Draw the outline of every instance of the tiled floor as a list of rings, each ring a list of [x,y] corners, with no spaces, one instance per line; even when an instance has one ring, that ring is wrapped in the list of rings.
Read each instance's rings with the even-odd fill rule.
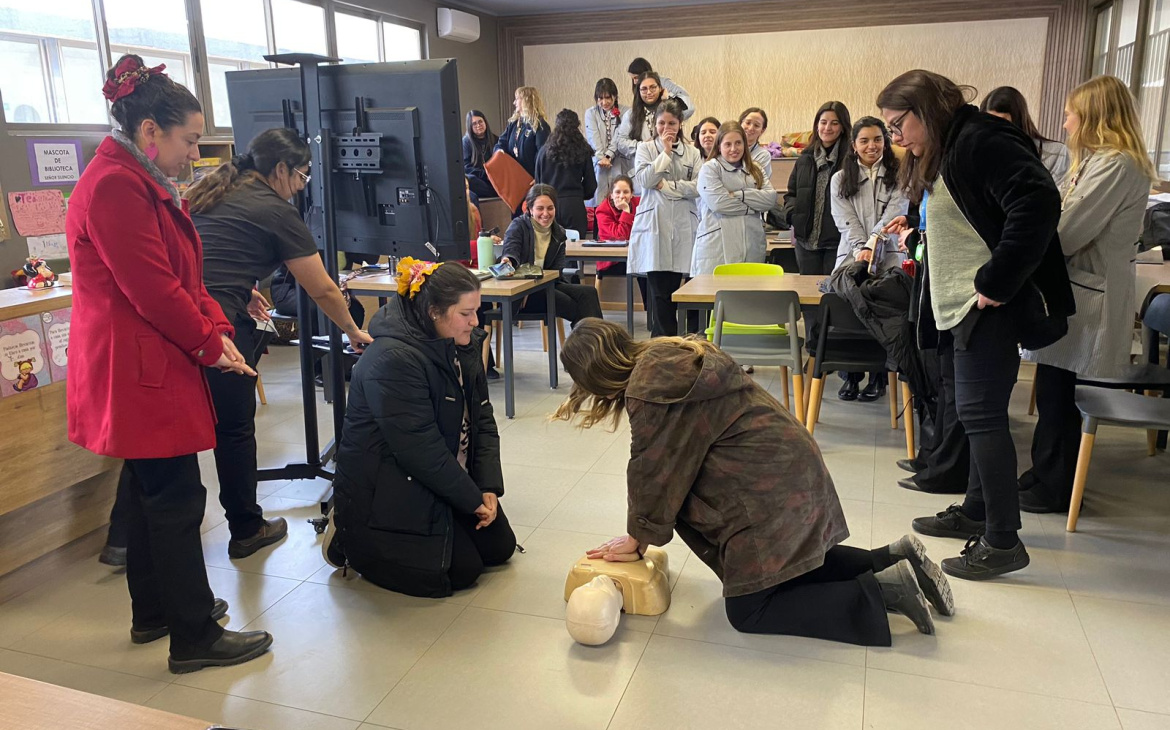
[[[662,617],[624,617],[618,635],[604,648],[575,646],[563,627],[565,571],[584,550],[623,531],[628,430],[583,432],[545,419],[568,389],[550,393],[536,327],[518,332],[517,419],[500,421],[507,495],[502,501],[527,551],[449,600],[430,601],[393,594],[328,568],[320,558],[319,538],[306,523],[327,485],[310,481],[261,484],[266,512],[290,519],[290,537],[280,545],[243,561],[226,558],[227,528],[215,497],[217,481],[209,453],[200,460],[210,493],[203,534],[209,575],[216,593],[231,603],[228,627],[271,630],[276,640],[271,653],[249,664],[176,677],[166,671],[166,641],[138,648],[128,642],[129,606],[123,576],[88,560],[0,607],[0,670],[221,723],[260,730],[386,728],[405,730],[572,728],[663,730],[678,728],[1014,728],[1170,730],[1170,495],[1166,453],[1147,459],[1143,433],[1105,429],[1099,439],[1079,534],[1065,534],[1062,516],[1025,516],[1023,535],[1033,558],[1028,570],[987,584],[952,582],[959,614],[939,621],[936,637],[918,635],[908,620],[893,615],[894,647],[876,650],[804,639],[739,635],[726,623],[717,578],[678,541],[669,545],[674,604]],[[854,546],[882,546],[908,531],[911,517],[943,509],[951,499],[900,490],[895,460],[904,456],[902,431],[890,431],[886,404],[838,403],[832,386],[816,434],[843,501]],[[262,364],[269,404],[259,409],[260,464],[273,467],[301,457],[301,412],[293,351],[279,348]],[[1025,464],[1030,431],[1026,381],[1016,389],[1013,410],[1018,448]],[[959,542],[923,538],[936,559],[957,553]],[[762,367],[755,377],[775,390],[777,371]]]

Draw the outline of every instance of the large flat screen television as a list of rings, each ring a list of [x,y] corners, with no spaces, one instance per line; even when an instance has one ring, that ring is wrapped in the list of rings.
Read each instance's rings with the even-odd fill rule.
[[[462,123],[460,112],[456,63],[453,59],[410,62],[320,65],[321,123],[333,136],[332,207],[339,251],[370,256],[412,256],[433,261],[469,258],[469,228],[461,149]],[[290,115],[296,128],[304,133],[300,71],[297,67],[228,72],[227,85],[235,143],[241,152],[257,134],[269,128],[285,126]],[[324,248],[322,170],[312,169],[308,221],[320,248]]]

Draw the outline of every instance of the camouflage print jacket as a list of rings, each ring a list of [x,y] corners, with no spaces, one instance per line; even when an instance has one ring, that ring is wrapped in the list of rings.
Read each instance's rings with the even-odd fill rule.
[[[669,342],[648,349],[633,370],[626,393],[626,406],[632,432],[631,459],[628,466],[628,533],[644,545],[663,545],[671,540],[673,531],[722,579],[725,598],[754,593],[792,579],[822,565],[826,551],[848,537],[848,529],[835,489],[817,446],[804,427],[724,353],[716,350],[700,356]]]

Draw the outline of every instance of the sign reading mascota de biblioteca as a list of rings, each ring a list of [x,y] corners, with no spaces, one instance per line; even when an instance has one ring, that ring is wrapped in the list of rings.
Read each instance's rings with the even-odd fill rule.
[[[84,166],[81,141],[74,139],[28,139],[27,146],[30,171],[33,184],[37,186],[56,186],[76,183],[79,179]]]

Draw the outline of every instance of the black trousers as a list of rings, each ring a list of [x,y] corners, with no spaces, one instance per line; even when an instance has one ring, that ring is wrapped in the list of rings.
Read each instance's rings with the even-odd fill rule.
[[[508,561],[515,551],[517,540],[501,505],[497,505],[497,518],[490,525],[479,530],[474,529],[479,519],[474,515],[453,513],[454,526],[451,562],[448,572],[453,590],[461,590],[473,586],[486,567],[500,565]]]
[[[206,494],[201,483],[197,455],[191,454],[172,458],[126,460],[123,473],[127,499],[123,505],[127,543],[127,581],[132,601],[133,625],[138,628],[170,627],[171,653],[180,657],[210,646],[222,635],[223,629],[210,617],[214,599],[208,581],[200,537]]]
[[[684,275],[676,272],[662,271],[646,272],[648,315],[652,337],[669,336],[678,336],[677,313],[677,306],[672,300],[672,294],[680,288]]]
[[[874,572],[888,568],[892,561],[872,551],[838,545],[827,552],[822,566],[789,581],[756,593],[724,599],[728,620],[736,630],[747,633],[793,635],[870,646],[891,646],[891,637],[886,610]]]
[[[474,175],[466,175],[470,191],[479,198],[492,198],[497,197],[497,193],[489,180],[486,179],[486,173],[484,176]]]
[[[214,455],[219,483],[219,500],[227,518],[232,539],[239,540],[253,537],[264,525],[263,512],[257,502],[257,445],[255,435],[256,397],[256,378],[231,372],[222,372],[213,368],[206,368],[206,375],[217,417]],[[255,367],[261,354],[257,350],[257,336],[255,327],[250,320],[235,322],[236,333],[233,342],[250,366]]]
[[[1037,364],[1035,376],[1037,419],[1031,448],[1032,466],[1020,479],[1021,487],[1027,487],[1043,501],[1052,506],[1066,508],[1070,502],[1081,437],[1081,415],[1075,403],[1076,373],[1049,365]]]
[[[914,477],[915,483],[925,492],[960,494],[964,493],[968,485],[970,473],[970,444],[956,409],[954,350],[953,345],[938,349],[939,371],[934,419],[933,439],[928,442],[924,440],[916,458],[924,467]]]
[[[836,263],[836,247],[830,248],[819,248],[810,250],[797,245],[794,248],[800,275],[827,275],[832,273]]]
[[[582,319],[591,317],[604,318],[599,298],[595,289],[590,286],[559,281],[555,285],[555,297],[556,315],[569,321],[574,326]],[[528,297],[520,311],[526,313],[543,313],[547,311],[546,297],[542,292]]]
[[[953,348],[953,363],[956,411],[970,444],[970,469],[964,511],[970,506],[982,504],[986,511],[986,528],[988,532],[1015,532],[1021,528],[1018,492],[1016,453],[1009,426],[1008,409],[1011,393],[1017,379],[1020,360],[1017,335],[1011,313],[999,308],[988,307],[980,312],[964,349],[957,349],[951,331],[940,332],[940,355],[945,348]]]

